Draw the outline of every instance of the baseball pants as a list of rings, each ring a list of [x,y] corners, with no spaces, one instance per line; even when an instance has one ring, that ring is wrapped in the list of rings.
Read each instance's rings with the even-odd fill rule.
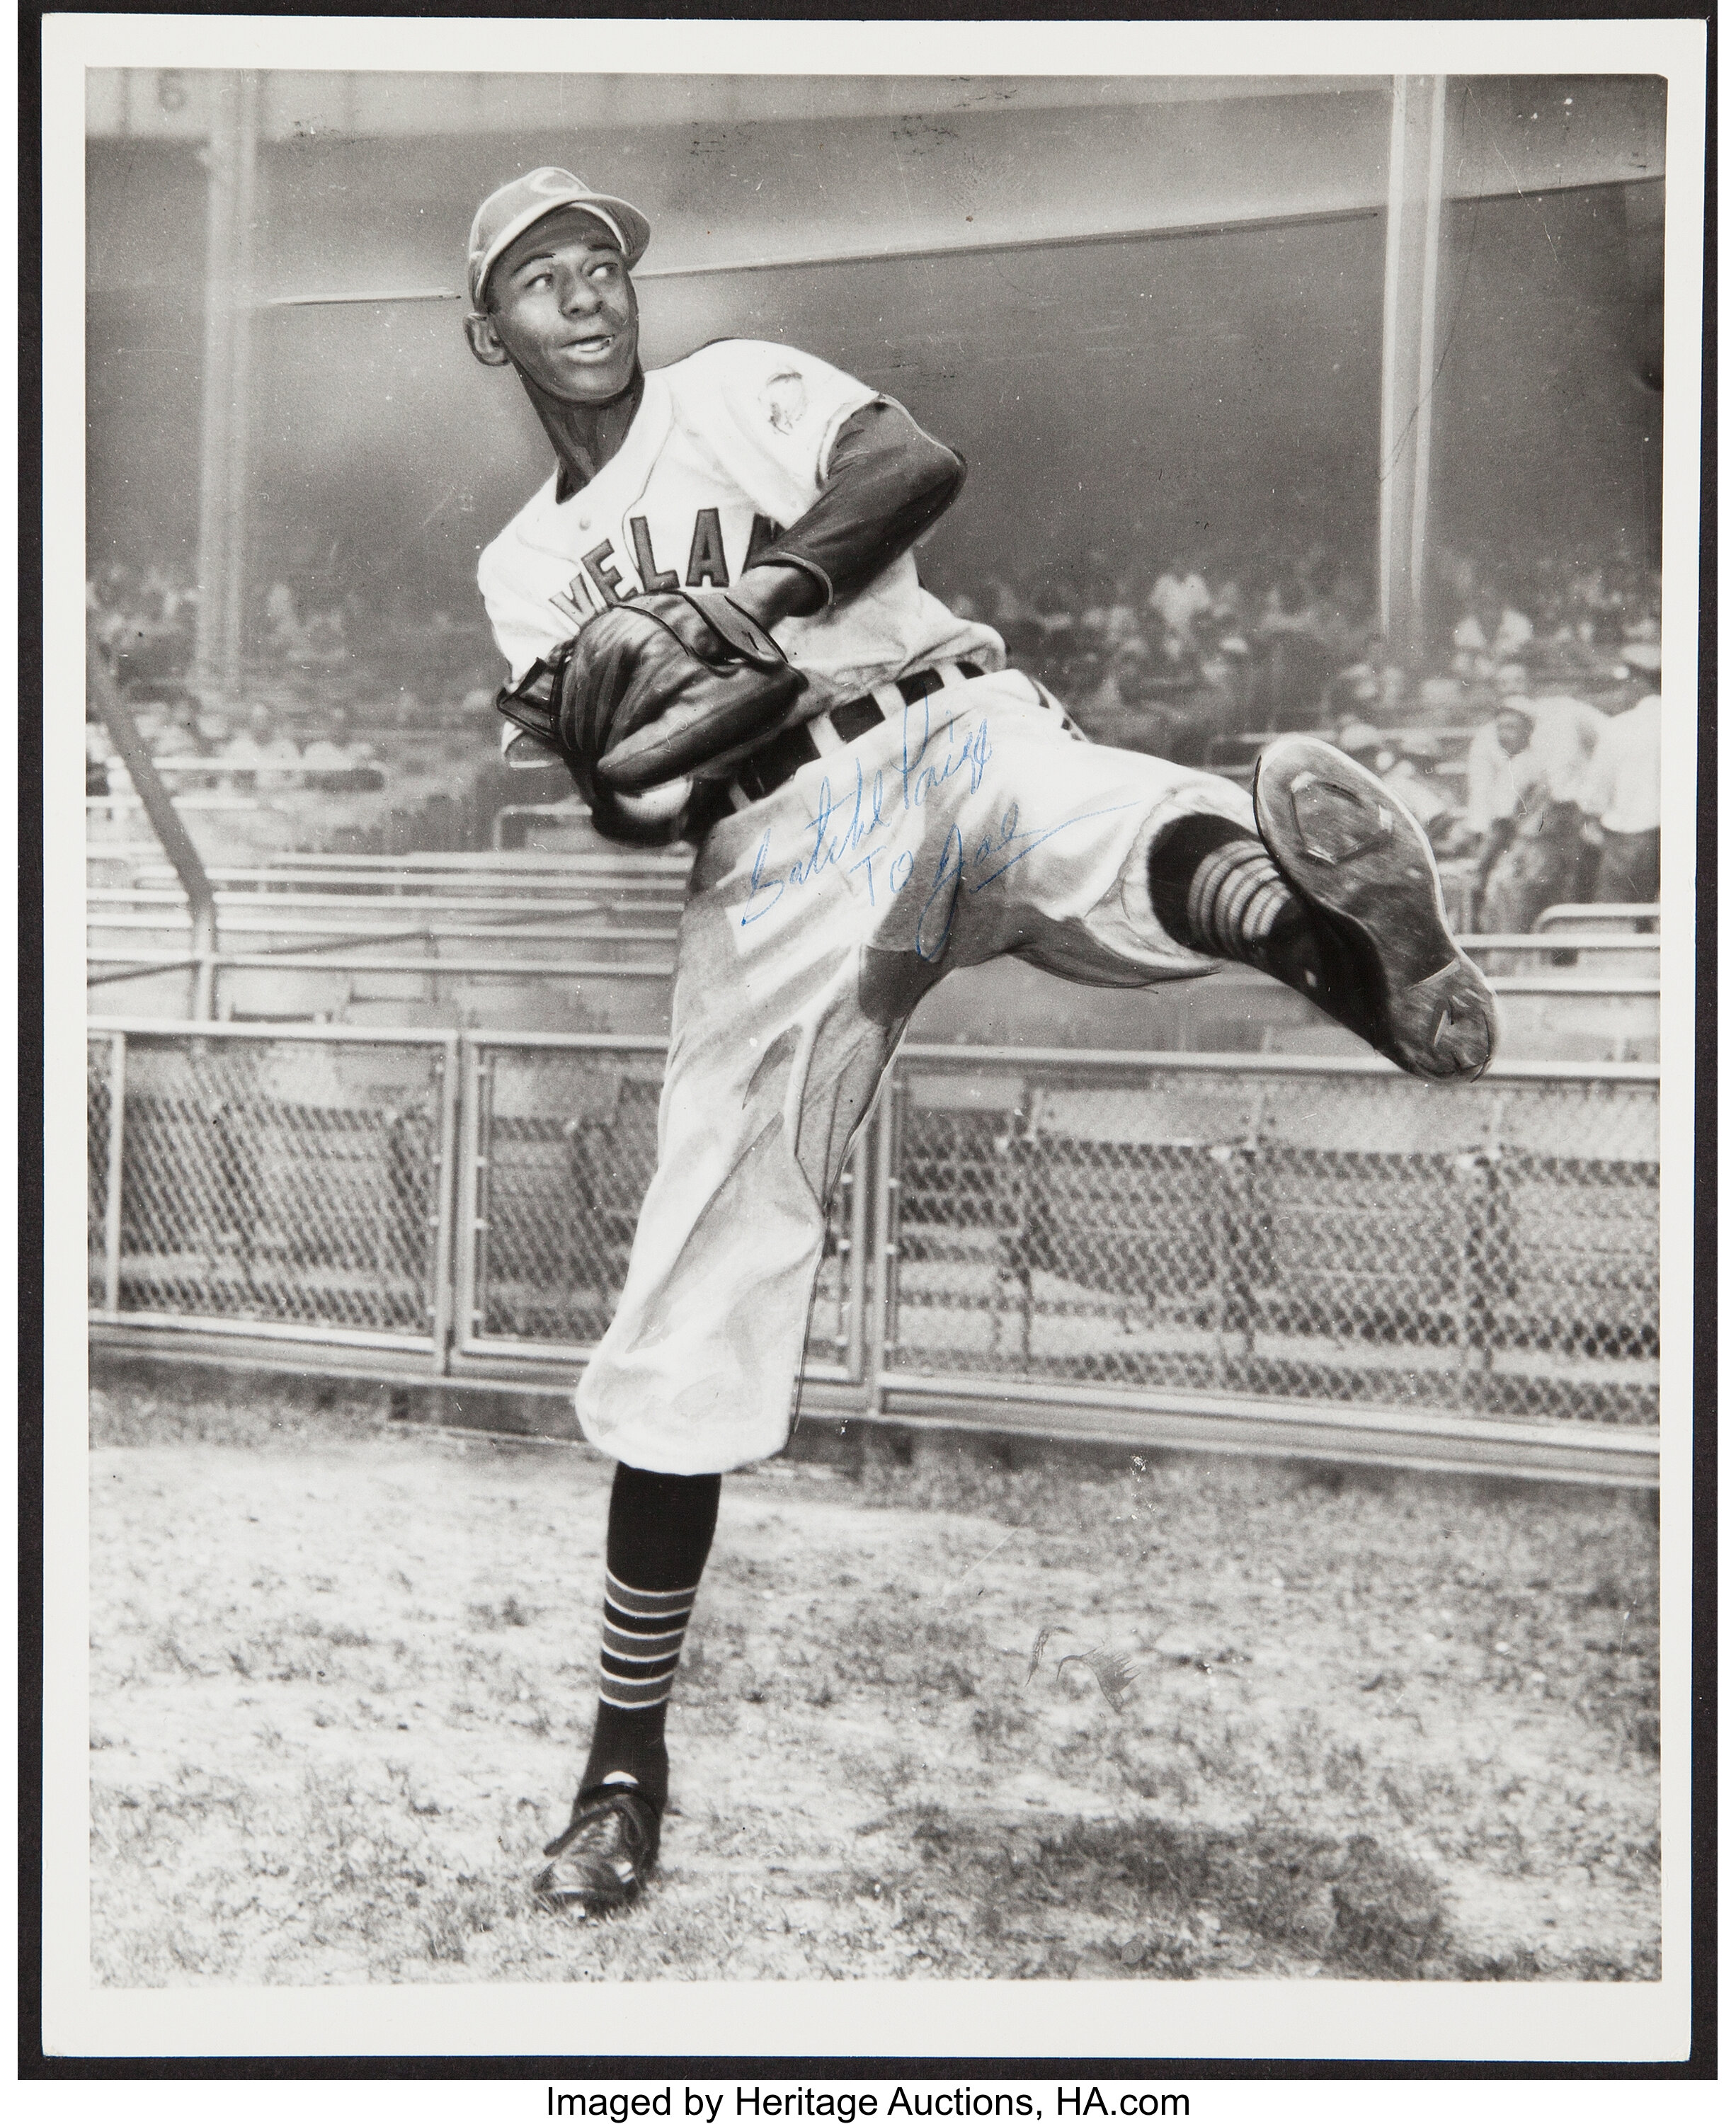
[[[691,876],[677,945],[671,1041],[659,1112],[657,1166],[643,1202],[620,1304],[579,1385],[576,1403],[585,1434],[600,1450],[641,1468],[685,1475],[726,1471],[777,1454],[788,1441],[830,1198],[912,1011],[945,972],[1009,953],[1075,983],[1134,987],[1202,974],[1216,965],[1165,935],[1151,909],[1146,868],[1153,837],[1179,815],[1204,811],[1254,829],[1249,796],[1221,778],[1080,740],[1055,702],[1023,673],[1005,671],[957,683],[807,765],[765,798],[724,818],[704,839]]]

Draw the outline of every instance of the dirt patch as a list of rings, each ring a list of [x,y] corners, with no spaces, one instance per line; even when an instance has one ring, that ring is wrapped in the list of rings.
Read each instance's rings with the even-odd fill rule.
[[[606,1924],[551,1921],[531,1910],[522,1884],[566,1810],[589,1726],[608,1467],[583,1450],[440,1435],[389,1420],[383,1395],[334,1393],[324,1409],[265,1388],[244,1401],[109,1392],[92,1408],[92,1933],[97,1981],[125,1985],[624,1977],[990,1976],[1654,1976],[1658,1972],[1657,1539],[1648,1518],[1622,1497],[1376,1477],[1347,1480],[1211,1458],[1005,1468],[984,1450],[943,1443],[849,1474],[793,1464],[731,1480],[670,1723],[675,1779],[661,1876],[638,1910]]]

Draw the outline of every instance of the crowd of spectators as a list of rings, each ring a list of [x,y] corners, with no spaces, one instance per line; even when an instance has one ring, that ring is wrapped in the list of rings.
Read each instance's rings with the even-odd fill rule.
[[[311,577],[305,582],[272,580],[247,613],[243,671],[247,687],[297,707],[342,704],[357,716],[402,704],[435,713],[480,684],[495,683],[498,661],[479,609],[460,618],[404,588],[387,599],[372,599],[353,589],[339,596]],[[143,568],[114,562],[95,571],[87,582],[87,607],[117,680],[131,698],[176,697],[186,692],[194,666],[199,596],[188,573],[154,563]]]
[[[87,580],[87,604],[95,632],[146,744],[174,788],[254,792],[273,798],[294,790],[414,789],[459,734],[473,739],[481,681],[492,698],[495,661],[484,627],[413,608],[407,599],[382,609],[350,593],[340,602],[274,581],[252,616],[240,701],[220,702],[194,678],[198,593],[186,576],[156,563],[142,569],[118,563],[103,566]],[[87,726],[87,791],[92,795],[124,792],[128,778],[101,726]]]
[[[173,786],[273,794],[303,788],[339,790],[379,788],[384,779],[374,745],[352,735],[349,712],[339,706],[320,712],[303,743],[290,734],[278,708],[258,701],[239,716],[221,708],[200,708],[190,699],[141,703],[134,712],[135,726],[159,771]],[[129,778],[101,733],[87,745],[87,793],[113,795],[124,791]]]
[[[1461,924],[1504,933],[1527,931],[1548,905],[1590,899],[1649,903],[1656,898],[1658,858],[1659,581],[1618,539],[1602,555],[1522,555],[1437,547],[1428,594],[1434,636],[1404,661],[1386,653],[1370,576],[1324,543],[1175,544],[1136,566],[1099,550],[1075,565],[1000,569],[933,585],[954,610],[995,626],[1014,660],[1051,688],[1085,732],[1099,741],[1227,772],[1246,771],[1266,734],[1300,728],[1322,731],[1386,780],[1421,821],[1461,883]],[[275,581],[255,617],[247,707],[218,708],[190,687],[197,592],[167,568],[113,566],[90,581],[88,606],[152,751],[192,785],[256,790],[379,787],[384,768],[415,772],[414,749],[448,707],[482,726],[497,670],[481,623],[411,607],[370,609],[352,593],[337,604]],[[90,786],[100,792],[117,773],[99,731],[87,742]]]
[[[1052,688],[1088,733],[1100,740],[1194,764],[1216,764],[1215,753],[1246,731],[1296,726],[1296,703],[1306,703],[1310,723],[1334,674],[1365,657],[1372,632],[1371,589],[1367,579],[1320,543],[1287,555],[1270,544],[1238,550],[1176,548],[1165,561],[1139,568],[1116,567],[1104,553],[1093,553],[1077,568],[995,573],[940,589],[953,609],[995,627],[1015,661]]]
[[[186,578],[154,562],[141,568],[122,562],[107,564],[87,582],[87,609],[119,682],[124,684],[168,684],[177,688],[191,665],[198,591]]]
[[[1437,631],[1404,662],[1386,653],[1368,580],[1319,543],[1299,550],[1179,548],[1142,569],[1113,569],[1100,554],[1081,569],[1000,573],[941,588],[952,608],[995,626],[1015,660],[1052,688],[1086,733],[1101,742],[1234,773],[1249,765],[1266,735],[1287,730],[1320,730],[1387,782],[1422,823],[1457,878],[1461,924],[1502,933],[1527,932],[1545,907],[1566,901],[1654,902],[1658,866],[1659,578],[1617,543],[1607,556],[1530,557],[1440,548],[1429,591]]]

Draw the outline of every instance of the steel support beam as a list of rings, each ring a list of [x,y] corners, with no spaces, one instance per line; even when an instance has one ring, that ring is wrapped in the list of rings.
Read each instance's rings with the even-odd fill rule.
[[[193,683],[200,697],[233,701],[239,693],[247,528],[252,275],[260,79],[256,72],[222,72],[213,78],[211,134],[206,148],[209,170],[198,558],[199,596]]]
[[[1394,77],[1389,172],[1383,333],[1378,572],[1380,616],[1390,655],[1403,660],[1420,647],[1426,623],[1426,572],[1433,389],[1437,369],[1446,115],[1446,76]]]
[[[164,852],[173,866],[186,898],[191,931],[192,985],[189,1017],[200,1022],[212,1018],[219,942],[217,903],[200,853],[161,778],[128,705],[110,673],[93,621],[87,624],[87,682],[89,703],[105,725]]]
[[[229,343],[224,566],[219,644],[221,686],[226,698],[233,701],[241,692],[242,628],[246,592],[252,469],[250,438],[256,177],[261,89],[259,73],[248,70],[238,75],[234,218],[232,230],[232,271],[235,304]]]

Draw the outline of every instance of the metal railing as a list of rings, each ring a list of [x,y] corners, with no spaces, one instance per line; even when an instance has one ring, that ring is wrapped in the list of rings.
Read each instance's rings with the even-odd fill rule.
[[[201,857],[158,773],[126,701],[115,684],[92,618],[87,617],[87,701],[102,719],[130,774],[138,798],[172,868],[186,906],[191,932],[191,1014],[195,1019],[209,1019],[214,1011],[214,958],[219,942],[216,898]]]
[[[1560,903],[1544,910],[1537,919],[1534,932],[1567,931],[1575,948],[1588,939],[1583,933],[1601,929],[1607,934],[1622,928],[1643,935],[1656,933],[1661,910],[1657,904],[1595,903]]]
[[[673,914],[652,927],[638,926],[660,909],[633,909],[626,924],[606,920],[606,909],[594,901],[519,904],[494,901],[445,904],[421,900],[394,906],[375,897],[360,901],[324,896],[261,896],[217,895],[226,933],[306,933],[351,937],[364,944],[409,934],[422,936],[587,938],[593,936],[672,942],[677,933]],[[186,903],[175,896],[155,897],[116,890],[87,895],[87,928],[101,931],[179,929],[186,919]],[[1560,946],[1542,946],[1537,948],[1559,952]]]
[[[662,985],[674,979],[674,957],[638,957],[639,947],[673,947],[675,928],[543,926],[542,918],[520,915],[510,926],[419,923],[412,928],[327,924],[260,914],[244,922],[225,918],[225,934],[318,937],[313,942],[285,942],[246,949],[230,943],[206,949],[105,942],[92,936],[86,952],[92,988],[196,966],[214,999],[226,972],[275,970],[426,977],[430,980],[484,978],[530,982],[600,978]],[[1635,945],[1615,940],[1622,948],[1625,970],[1558,969],[1489,973],[1489,985],[1498,998],[1578,1000],[1623,1008],[1658,1001],[1661,982],[1655,970],[1625,971]],[[87,927],[96,933],[167,930],[176,910],[165,907],[162,919],[123,912],[93,914]],[[1563,952],[1560,942],[1471,938],[1465,947],[1553,959]],[[1244,987],[1264,997],[1273,988],[1267,976],[1231,967],[1214,984],[1215,1000]],[[446,942],[486,939],[511,948],[470,956],[440,948]],[[557,955],[559,945],[590,947],[589,956]],[[418,943],[420,951],[379,951],[376,945]]]
[[[1658,1412],[1658,1069],[1649,1065],[1502,1066],[1471,1088],[1427,1087],[1376,1061],[907,1046],[833,1205],[809,1335],[807,1378],[829,1409],[937,1422],[1628,1481],[1655,1480]],[[652,1036],[237,1027],[106,1020],[89,1032],[89,1299],[94,1333],[299,1360],[319,1344],[393,1372],[506,1381],[568,1381],[610,1318],[655,1155],[664,1042]]]
[[[412,912],[432,918],[499,916],[517,921],[577,920],[605,913],[613,904],[600,894],[555,883],[546,891],[533,894],[417,894],[387,896],[377,892],[345,894],[294,886],[269,892],[222,888],[214,896],[223,912],[261,921],[298,916],[325,919],[340,915],[379,923]],[[92,920],[111,922],[128,913],[160,919],[175,919],[186,910],[184,895],[171,886],[137,886],[90,887],[85,897]],[[679,903],[665,896],[652,898],[649,912]],[[635,912],[647,911],[642,900],[623,903]]]
[[[271,892],[222,888],[213,895],[228,931],[235,933],[272,930],[353,933],[361,942],[392,933],[406,914],[419,917],[418,935],[450,936],[557,934],[577,939],[596,936],[674,942],[678,898],[625,902],[620,909],[632,923],[660,914],[666,918],[657,928],[592,927],[613,908],[595,891],[575,897],[574,888],[557,880],[538,894],[456,895],[420,890],[413,895],[385,897],[378,891],[342,893],[310,887],[291,881]],[[1591,966],[1612,953],[1625,961],[1662,948],[1658,935],[1621,933],[1480,933],[1459,936],[1455,942],[1474,959],[1498,952],[1547,960],[1582,959]],[[105,930],[177,927],[190,916],[186,895],[174,885],[135,884],[87,887],[87,927]]]
[[[269,862],[213,863],[208,872],[214,885],[275,892],[291,885],[307,890],[357,885],[395,898],[426,890],[492,892],[506,884],[531,884],[547,890],[565,882],[681,893],[691,864],[691,855],[671,858],[624,853],[595,854],[423,850],[397,856],[285,850],[274,852]],[[138,882],[173,882],[175,872],[160,860],[139,865]]]
[[[273,808],[259,797],[210,792],[191,792],[176,796],[176,810],[184,813],[256,814]],[[145,801],[136,788],[85,796],[87,820],[107,818],[118,823],[128,814],[146,810]]]
[[[619,959],[581,959],[510,958],[499,954],[471,956],[440,954],[357,954],[352,950],[299,948],[246,952],[226,948],[209,956],[213,969],[318,970],[332,973],[414,974],[431,977],[485,975],[531,980],[599,975],[667,983],[674,977],[673,961],[642,961]],[[171,949],[115,947],[88,951],[89,963],[158,971],[188,963],[186,955]],[[1607,984],[1583,992],[1607,993]],[[1643,992],[1641,984],[1627,984],[1635,992]],[[1550,984],[1550,992],[1562,992],[1559,984]]]
[[[509,823],[541,821],[562,827],[584,825],[590,817],[590,807],[578,801],[562,801],[543,803],[515,803],[501,806],[494,815],[490,833],[491,848],[506,852]]]

